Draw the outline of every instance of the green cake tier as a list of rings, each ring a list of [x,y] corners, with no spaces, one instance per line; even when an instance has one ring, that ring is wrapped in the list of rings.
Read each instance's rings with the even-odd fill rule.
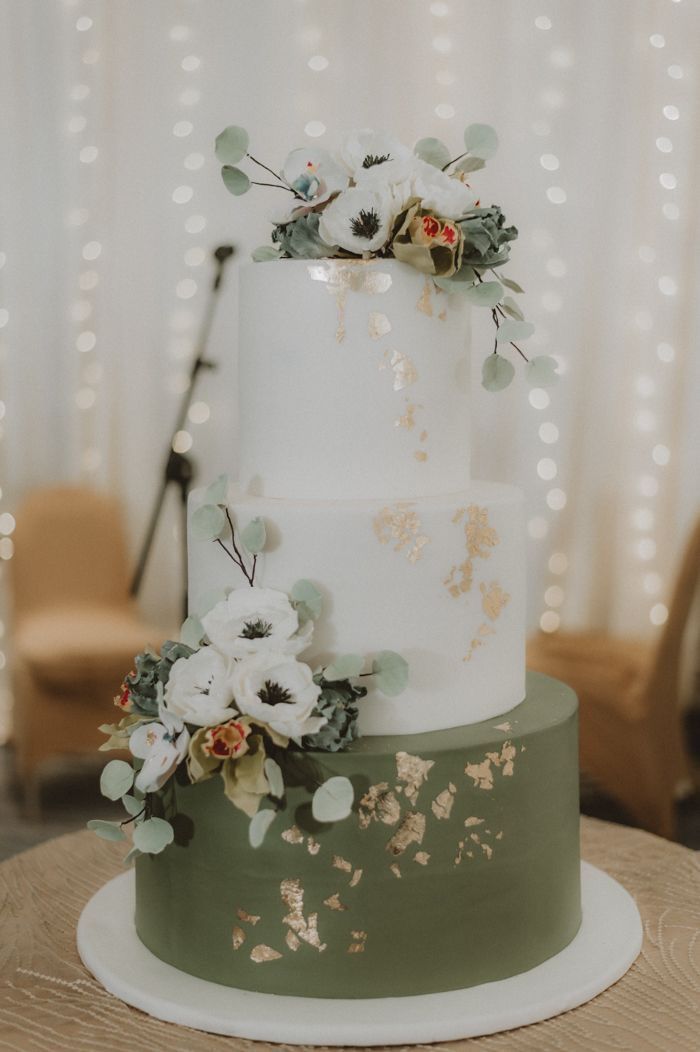
[[[527,699],[504,716],[466,727],[417,735],[361,738],[346,753],[310,753],[322,780],[334,774],[349,776],[355,787],[355,810],[347,820],[327,826],[313,822],[306,788],[288,788],[285,810],[277,816],[260,849],[248,844],[248,819],[226,799],[219,776],[193,786],[175,786],[177,841],[160,854],[136,859],[136,928],[141,941],[159,958],[183,971],[224,985],[266,993],[332,998],[362,998],[413,995],[463,988],[524,972],[566,947],[580,927],[580,904],[577,701],[569,687],[538,674],[529,674]]]

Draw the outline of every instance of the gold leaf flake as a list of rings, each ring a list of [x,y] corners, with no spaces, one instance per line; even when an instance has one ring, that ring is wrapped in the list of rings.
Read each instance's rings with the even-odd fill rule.
[[[369,336],[373,339],[379,339],[388,334],[391,330],[392,326],[386,314],[374,311],[369,313],[368,330]]]
[[[336,868],[345,872],[351,872],[353,868],[351,863],[340,856],[334,854],[332,861],[332,866]]]
[[[293,826],[285,830],[281,834],[281,838],[286,842],[292,844],[300,844],[304,842],[304,836],[297,826],[293,824]]]
[[[498,533],[489,525],[487,508],[481,508],[476,505],[472,505],[467,508],[468,516],[468,521],[465,527],[465,531],[468,553],[473,558],[490,558],[491,549],[499,543]]]
[[[414,363],[408,356],[395,349],[385,352],[383,360],[379,367],[381,369],[391,368],[394,374],[393,385],[394,391],[400,391],[410,386],[416,382],[418,378],[418,373]]]
[[[431,806],[434,816],[440,820],[449,819],[452,809],[454,801],[454,797],[453,793],[449,788],[441,792],[433,801]]]
[[[510,598],[510,595],[504,591],[498,582],[493,581],[487,586],[483,581],[480,585],[480,589],[482,596],[482,608],[487,617],[493,620],[497,619]]]
[[[395,863],[390,865],[390,869],[393,874],[397,879],[401,879],[402,875],[401,874],[400,868],[398,864]]]
[[[311,279],[324,283],[332,290],[342,289],[365,293],[371,295],[385,293],[391,287],[392,281],[391,274],[374,268],[370,264],[366,268],[360,260],[352,263],[345,263],[335,260],[328,260],[321,262],[315,262],[306,266]]]
[[[479,627],[475,636],[470,642],[468,650],[462,661],[466,662],[470,661],[476,649],[484,645],[485,638],[491,635],[495,634],[495,629],[484,622]]]
[[[415,854],[414,859],[415,862],[423,866],[428,865],[430,858],[430,854],[423,851],[420,851]]]
[[[417,801],[419,790],[427,778],[430,770],[434,765],[434,761],[428,760],[401,751],[396,754],[397,780],[404,784],[404,794],[414,806]]]
[[[452,794],[456,794],[457,790],[455,785],[454,784],[450,782],[448,785],[449,790]]]
[[[455,598],[471,590],[473,578],[473,565],[471,560],[468,559],[458,565],[453,566],[449,574],[443,583],[451,595]]]
[[[269,946],[263,944],[259,944],[252,949],[250,955],[251,960],[255,963],[263,963],[281,958],[282,954]]]
[[[493,728],[507,733],[511,731],[512,727],[511,723],[506,721],[506,722],[497,725]]]
[[[401,812],[401,807],[394,794],[390,789],[387,782],[371,785],[359,802],[359,821],[361,829],[366,829],[372,821],[378,821],[388,825],[395,825],[399,820]]]
[[[260,921],[261,917],[258,915],[252,915],[240,907],[237,911],[237,916],[240,921],[244,923],[249,923],[254,926]]]
[[[292,930],[288,930],[286,934],[285,939],[287,945],[291,951],[296,952],[299,948],[301,944],[300,941]]]
[[[490,761],[488,758],[478,764],[467,763],[465,767],[465,772],[474,782],[474,786],[480,789],[491,790],[493,787],[493,774]]]
[[[514,769],[514,762],[517,752],[516,747],[509,741],[503,744],[500,752],[488,752],[484,760],[478,764],[467,764],[464,771],[474,782],[476,788],[492,790],[494,777],[493,768],[500,769],[502,775],[508,777],[513,775]]]
[[[408,402],[405,414],[397,418],[394,422],[394,427],[410,430],[415,427],[415,412],[420,406],[414,403]]]
[[[363,869],[359,868],[354,870],[352,877],[349,883],[349,887],[354,887],[358,884],[361,879],[363,874]]]
[[[307,849],[310,855],[315,856],[319,852],[321,844],[317,842],[313,836],[309,836],[307,843]]]
[[[283,923],[289,927],[298,938],[322,952],[326,949],[326,944],[321,943],[318,931],[318,913],[311,913],[306,919],[303,912],[304,900],[304,893],[300,879],[284,879],[280,885],[281,899],[290,912],[283,918]]]
[[[477,844],[481,843],[479,835],[475,833],[471,833],[470,835],[470,839]]]
[[[496,840],[501,840],[503,837],[503,832],[502,830],[498,832],[495,837]]]
[[[456,510],[453,516],[452,521],[454,524],[458,524],[464,516],[466,512],[466,508],[461,508]]]
[[[466,818],[464,824],[466,828],[480,825],[484,823],[484,819],[473,816]]]
[[[351,954],[364,952],[367,935],[366,931],[355,931],[353,930],[351,934],[354,941],[349,945],[347,952]]]
[[[325,906],[335,911],[345,911],[349,908],[340,901],[339,893],[335,893],[323,901]]]
[[[421,557],[424,546],[429,543],[429,538],[421,532],[422,528],[421,521],[410,502],[399,502],[392,506],[387,506],[378,513],[373,521],[374,532],[381,544],[393,543],[394,551],[400,552],[406,549],[405,554],[410,563],[414,563]]]
[[[416,304],[416,309],[430,317],[433,317],[433,310],[431,293],[432,281],[426,277],[421,296]]]
[[[459,841],[458,845],[458,849],[454,861],[454,865],[460,865],[462,860],[465,846],[464,841]]]
[[[421,433],[420,436],[420,440],[421,442],[425,442],[427,440],[428,434],[427,430],[424,429]]]
[[[238,950],[243,944],[246,938],[246,934],[244,930],[238,926],[234,926],[232,932],[232,944],[234,950]]]
[[[491,860],[493,853],[493,849],[488,844],[482,843],[481,846],[482,850],[486,856],[488,860]]]
[[[414,458],[420,462],[426,462],[428,458],[428,453],[423,450],[418,450],[414,452]]]
[[[438,315],[439,320],[444,321],[445,321],[447,317],[447,313],[446,309],[443,309]]]
[[[395,856],[401,855],[413,843],[421,844],[425,831],[426,820],[424,814],[412,810],[406,813],[396,831],[387,844],[387,850]]]

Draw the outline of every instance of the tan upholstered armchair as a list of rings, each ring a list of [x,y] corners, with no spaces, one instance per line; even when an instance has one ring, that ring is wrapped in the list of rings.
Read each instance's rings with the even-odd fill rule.
[[[554,676],[570,684],[579,695],[581,767],[603,790],[625,807],[631,818],[643,828],[669,838],[675,838],[675,805],[678,786],[692,784],[684,742],[679,701],[681,654],[683,638],[700,576],[700,520],[690,537],[680,565],[669,608],[669,617],[656,644],[589,633],[560,632],[550,636],[539,633],[528,644],[528,667]]]
[[[61,487],[34,491],[18,509],[13,564],[14,648],[14,732],[19,774],[28,797],[37,801],[40,769],[45,760],[62,755],[93,753],[104,740],[97,726],[119,717],[112,700],[136,653],[149,644],[158,647],[164,633],[143,621],[128,594],[128,564],[120,511],[117,502],[94,491],[76,487]]]

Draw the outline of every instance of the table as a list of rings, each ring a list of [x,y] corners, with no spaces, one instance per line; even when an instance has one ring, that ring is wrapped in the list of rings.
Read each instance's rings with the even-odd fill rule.
[[[63,836],[16,856],[0,866],[0,1049],[30,1052],[141,1052],[279,1052],[292,1046],[275,1046],[191,1031],[152,1019],[109,996],[84,968],[75,949],[75,928],[82,908],[98,887],[122,870],[123,845],[103,842],[87,831]],[[584,818],[582,822],[582,856],[619,880],[635,897],[644,922],[645,940],[641,958],[621,981],[590,1003],[554,1019],[504,1034],[421,1048],[442,1052],[525,1052],[621,1052],[697,1052],[700,1029],[700,854],[638,830]]]

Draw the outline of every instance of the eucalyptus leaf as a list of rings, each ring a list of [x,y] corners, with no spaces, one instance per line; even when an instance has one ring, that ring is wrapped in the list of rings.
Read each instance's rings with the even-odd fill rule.
[[[241,169],[225,164],[221,171],[223,181],[226,187],[232,195],[239,196],[244,194],[250,189],[251,183],[249,177]]]
[[[119,841],[125,840],[126,836],[119,823],[100,820],[91,820],[87,822],[87,828],[96,833],[96,835],[106,840]]]
[[[474,305],[493,309],[500,301],[504,290],[498,281],[486,281],[473,286],[467,289],[466,296],[467,300]]]
[[[133,834],[133,843],[135,848],[144,853],[157,854],[163,851],[174,839],[174,830],[170,823],[161,818],[151,817],[135,827]]]
[[[392,651],[382,651],[375,656],[372,667],[376,687],[388,696],[396,696],[403,692],[408,682],[409,666],[405,659],[397,653]]]
[[[132,847],[124,858],[122,864],[127,865],[134,861],[138,857],[143,853],[136,848]]]
[[[214,482],[209,485],[205,491],[205,504],[226,505],[227,501],[229,484],[229,480],[227,474],[221,474]]]
[[[225,600],[229,594],[227,590],[218,588],[220,589],[211,589],[202,594],[198,599],[196,603],[197,617],[201,619],[215,607],[219,603]]]
[[[113,801],[119,800],[133,785],[135,773],[131,765],[123,760],[111,760],[103,769],[100,779],[100,790],[102,795]]]
[[[224,531],[226,526],[226,518],[224,510],[217,504],[207,503],[196,509],[190,520],[190,535],[196,540],[210,541],[218,539]]]
[[[429,137],[419,140],[414,147],[414,154],[424,161],[434,166],[439,169],[442,169],[449,164],[450,158],[450,153],[447,147],[443,142],[436,138]]]
[[[482,169],[485,167],[485,161],[483,158],[476,156],[467,156],[455,164],[455,171],[466,173],[468,173]]]
[[[249,136],[244,128],[237,126],[229,126],[216,137],[215,144],[215,151],[217,159],[224,165],[235,165],[245,157],[249,144]]]
[[[121,797],[121,801],[129,815],[133,817],[139,814],[143,809],[143,801],[138,799],[132,795],[126,794]]]
[[[526,377],[528,382],[531,386],[544,388],[555,385],[559,379],[559,375],[557,371],[558,363],[553,357],[546,355],[541,355],[531,358],[526,368]]]
[[[252,260],[255,262],[263,262],[277,260],[280,258],[280,247],[272,245],[265,245],[257,247],[252,253]]]
[[[264,772],[267,778],[271,795],[277,799],[281,799],[284,797],[285,789],[282,771],[279,765],[274,759],[267,757],[264,763]]]
[[[312,815],[316,821],[325,823],[343,820],[351,814],[354,797],[354,790],[351,782],[344,776],[334,776],[329,779],[316,790],[312,799]]]
[[[205,634],[204,628],[198,617],[190,614],[183,623],[180,630],[180,641],[191,649],[196,650],[200,647],[201,641]]]
[[[517,293],[521,294],[525,291],[519,284],[511,279],[501,276],[500,279],[501,283],[509,289]]]
[[[294,584],[290,594],[302,623],[312,620],[316,620],[322,614],[322,596],[316,587],[309,581],[305,579],[301,579]]]
[[[358,676],[361,672],[364,664],[364,660],[361,656],[354,654],[338,656],[331,664],[324,669],[323,676],[325,681],[330,682],[341,681]]]
[[[265,546],[267,537],[265,524],[262,518],[256,516],[241,532],[241,540],[247,550],[253,555],[261,553]]]
[[[482,385],[487,391],[496,392],[507,387],[512,381],[515,371],[513,364],[502,356],[494,353],[489,355],[484,361],[482,368]]]
[[[276,816],[276,811],[269,809],[261,809],[253,817],[249,825],[248,835],[250,844],[253,848],[259,848],[262,844],[269,828]]]
[[[486,160],[494,156],[498,148],[498,137],[494,128],[485,124],[472,124],[465,129],[464,138],[466,150],[475,157]]]
[[[516,301],[511,296],[504,296],[502,303],[503,310],[513,318],[517,320],[524,320],[524,316]]]
[[[498,343],[506,342],[521,341],[527,339],[534,333],[535,329],[534,325],[528,322],[512,319],[508,319],[499,326],[496,337]]]

